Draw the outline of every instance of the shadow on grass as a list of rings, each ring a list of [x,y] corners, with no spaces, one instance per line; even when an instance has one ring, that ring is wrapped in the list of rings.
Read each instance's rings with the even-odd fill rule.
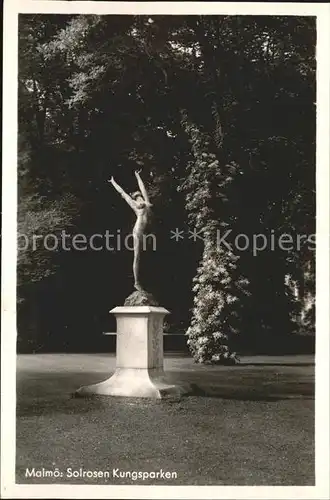
[[[190,384],[191,390],[181,401],[190,397],[213,398],[230,400],[275,402],[282,400],[314,400],[314,382],[313,369],[307,372],[298,367],[294,372],[286,370],[280,371],[282,366],[274,366],[277,371],[256,369],[258,365],[251,364],[251,369],[235,370],[229,370],[225,372],[195,372],[171,371],[166,373],[170,382],[178,384]],[[179,401],[175,398],[165,398],[165,400],[143,400],[134,398],[102,397],[74,397],[75,392],[79,387],[99,382],[111,377],[111,373],[93,372],[40,373],[34,372],[32,376],[19,376],[17,383],[17,417],[42,416],[59,413],[70,415],[87,413],[92,410],[105,409],[109,412],[109,407],[120,404],[128,404],[132,401],[136,404],[160,404]]]
[[[274,394],[268,393],[268,391],[264,391],[249,389],[234,389],[231,387],[225,387],[225,388],[217,386],[201,387],[194,383],[191,384],[192,391],[187,396],[194,396],[243,401],[263,401],[270,402],[274,401],[298,399],[312,400],[314,399],[313,386],[309,387],[307,391],[305,387],[304,393],[293,393],[292,391],[285,393],[278,392]]]
[[[242,367],[246,367],[250,366],[255,367],[262,367],[266,366],[273,367],[293,367],[298,366],[296,367],[305,366],[315,366],[315,362],[295,362],[287,363],[289,362],[283,363],[277,363],[273,362],[273,363],[270,362],[266,363],[262,362],[258,363],[249,362],[245,362],[238,366]]]

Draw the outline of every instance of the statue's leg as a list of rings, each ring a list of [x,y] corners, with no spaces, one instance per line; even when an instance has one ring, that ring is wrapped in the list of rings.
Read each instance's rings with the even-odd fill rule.
[[[142,287],[139,281],[140,261],[141,243],[141,239],[138,235],[133,235],[134,245],[134,249],[133,268],[134,282],[134,286],[137,290],[142,291]]]

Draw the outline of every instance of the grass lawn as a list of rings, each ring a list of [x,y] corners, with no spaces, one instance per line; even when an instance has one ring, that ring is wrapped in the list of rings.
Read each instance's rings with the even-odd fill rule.
[[[189,357],[169,356],[165,358],[165,368],[171,380],[188,381],[196,385],[196,394],[177,400],[153,400],[109,397],[94,400],[70,397],[77,388],[106,379],[115,369],[115,357],[103,354],[37,354],[17,356],[17,428],[16,479],[18,483],[125,484],[213,485],[314,485],[314,360],[312,356],[244,357],[239,367],[210,367],[194,364]],[[123,471],[168,471],[177,473],[177,479],[150,479],[143,481],[112,477],[112,469]],[[67,468],[95,471],[110,471],[110,478],[68,478],[66,472]],[[52,470],[57,466],[63,473],[63,478],[26,478],[25,471],[31,468]]]

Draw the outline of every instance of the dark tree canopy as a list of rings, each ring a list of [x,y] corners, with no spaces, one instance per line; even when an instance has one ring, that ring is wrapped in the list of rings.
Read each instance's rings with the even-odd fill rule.
[[[233,236],[243,233],[251,238],[256,234],[314,234],[315,228],[315,17],[240,16],[84,16],[52,15],[19,15],[19,231],[31,238],[33,234],[81,233],[87,236],[120,230],[123,237],[130,232],[132,219],[127,208],[120,203],[105,181],[112,175],[129,191],[135,190],[134,170],[140,166],[154,205],[154,229],[157,239],[157,252],[150,251],[147,273],[154,293],[160,302],[172,312],[168,327],[172,332],[185,332],[190,324],[198,338],[220,331],[220,345],[242,345],[254,348],[263,336],[270,334],[279,342],[281,337],[297,331],[313,332],[315,256],[306,240],[289,251],[266,249],[254,256],[251,249],[230,255],[222,249],[220,253],[211,237],[194,242],[186,232],[194,227],[204,233],[230,226]],[[19,286],[19,340],[24,348],[78,348],[85,337],[87,348],[98,343],[103,331],[115,328],[107,312],[132,292],[131,252],[127,250],[49,251],[41,248],[20,250],[18,264]],[[209,330],[197,334],[199,313],[203,324],[214,313]],[[176,242],[170,235],[177,228],[185,231],[185,240]],[[208,288],[217,292],[207,301],[204,293]],[[232,291],[233,283],[242,284],[241,293]],[[195,357],[206,359],[206,351],[198,355],[193,339]],[[212,266],[221,271],[215,281]],[[196,289],[204,279],[203,292]],[[227,301],[226,309],[219,303]]]

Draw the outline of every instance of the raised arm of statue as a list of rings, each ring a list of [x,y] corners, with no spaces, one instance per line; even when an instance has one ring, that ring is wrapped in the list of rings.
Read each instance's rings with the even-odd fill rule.
[[[110,182],[114,187],[117,191],[125,200],[134,211],[136,214],[137,206],[136,208],[136,204],[134,201],[121,187],[114,179],[112,176],[111,179],[107,182]]]
[[[152,206],[149,200],[148,194],[146,190],[145,186],[140,176],[140,175],[139,171],[135,171],[135,175],[138,183],[139,188],[146,204],[146,205],[151,206]]]

